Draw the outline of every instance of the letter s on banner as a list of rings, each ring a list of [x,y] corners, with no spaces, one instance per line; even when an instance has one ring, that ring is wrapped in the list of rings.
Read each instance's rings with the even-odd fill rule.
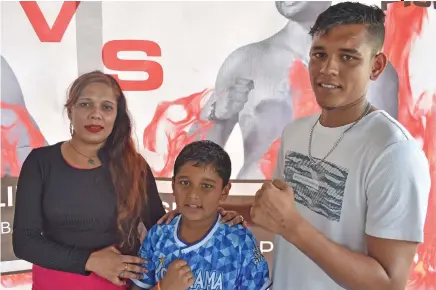
[[[135,60],[121,59],[118,56],[118,52],[126,51],[139,51],[144,52],[147,56],[156,57],[161,56],[161,48],[156,42],[145,40],[113,40],[108,42],[103,46],[102,55],[103,63],[107,69],[118,71],[138,71],[147,73],[149,77],[145,80],[121,80],[116,73],[112,75],[120,84],[122,89],[126,91],[149,91],[159,89],[163,82],[163,67],[157,62],[149,60],[145,60],[139,59]]]

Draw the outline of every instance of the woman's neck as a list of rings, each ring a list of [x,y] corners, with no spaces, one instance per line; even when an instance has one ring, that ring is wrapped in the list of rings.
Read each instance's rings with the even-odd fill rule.
[[[82,154],[90,158],[96,158],[99,150],[103,145],[103,143],[92,144],[86,143],[78,139],[73,136],[68,142],[69,142],[72,147],[76,152],[77,150],[79,154]]]

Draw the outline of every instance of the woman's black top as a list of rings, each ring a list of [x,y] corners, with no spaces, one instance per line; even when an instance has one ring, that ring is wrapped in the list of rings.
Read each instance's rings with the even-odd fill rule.
[[[86,275],[85,266],[89,255],[93,252],[108,246],[121,244],[117,228],[117,205],[115,191],[105,159],[102,153],[98,154],[103,165],[94,169],[77,169],[68,164],[61,154],[61,142],[53,145],[35,149],[29,154],[22,167],[17,186],[15,213],[13,227],[13,246],[15,255],[19,258],[46,268]],[[149,167],[147,186],[148,202],[143,208],[142,220],[148,230],[166,213],[158,193],[155,180]],[[133,251],[133,255],[139,247],[138,240]]]

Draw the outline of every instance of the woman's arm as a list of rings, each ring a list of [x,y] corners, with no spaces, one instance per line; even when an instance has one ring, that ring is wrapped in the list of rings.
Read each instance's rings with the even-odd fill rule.
[[[143,220],[144,224],[149,221],[148,229],[149,229],[156,224],[158,220],[162,218],[166,213],[166,212],[163,206],[162,201],[159,195],[157,187],[155,178],[150,167],[147,164],[147,174],[146,178],[147,188],[147,194],[148,198],[147,205],[144,209]]]
[[[14,253],[19,258],[40,266],[50,269],[58,270],[86,275],[85,265],[92,251],[71,247],[54,242],[45,237],[43,233],[43,208],[42,206],[44,186],[44,180],[43,169],[40,161],[45,157],[39,149],[34,149],[28,156],[24,162],[19,176],[17,188],[12,240]]]

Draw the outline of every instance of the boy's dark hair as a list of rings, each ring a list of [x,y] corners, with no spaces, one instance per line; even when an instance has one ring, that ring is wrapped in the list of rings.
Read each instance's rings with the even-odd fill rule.
[[[226,186],[229,182],[231,174],[231,160],[229,155],[222,147],[215,143],[209,140],[202,140],[193,142],[185,146],[176,158],[174,168],[174,177],[178,173],[179,169],[188,162],[194,162],[194,165],[197,166],[212,165],[217,173],[223,180],[223,186]]]
[[[374,45],[374,52],[380,51],[383,46],[385,37],[385,28],[384,24],[385,20],[385,14],[383,10],[374,5],[371,6],[356,2],[342,2],[330,7],[319,15],[309,33],[312,36],[327,33],[329,29],[339,25],[364,24],[367,28],[367,32]]]

